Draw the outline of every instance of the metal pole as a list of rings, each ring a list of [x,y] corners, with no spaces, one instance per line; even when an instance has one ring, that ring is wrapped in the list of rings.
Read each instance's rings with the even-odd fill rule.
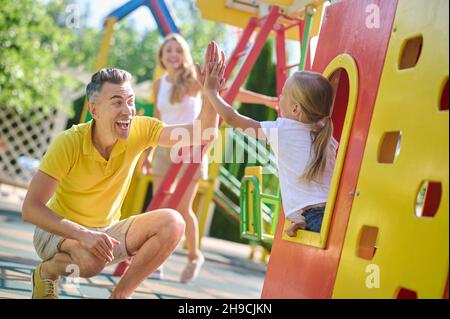
[[[309,41],[312,18],[312,17],[315,13],[315,9],[313,8],[307,8],[306,12],[305,23],[305,27],[301,45],[301,57],[299,66],[299,70],[304,70],[309,47]]]

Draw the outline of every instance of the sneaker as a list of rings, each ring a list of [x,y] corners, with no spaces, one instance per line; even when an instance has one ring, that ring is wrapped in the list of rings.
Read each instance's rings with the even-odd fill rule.
[[[162,280],[164,279],[164,275],[163,266],[161,266],[155,270],[149,277],[149,278],[158,280]]]
[[[32,287],[32,299],[58,299],[57,284],[59,280],[42,279],[40,273],[42,264],[38,264],[38,265],[31,275]]]
[[[192,281],[198,276],[200,269],[205,261],[203,255],[201,255],[195,260],[191,260],[189,259],[187,264],[181,275],[180,280],[181,283],[186,283],[190,281]]]

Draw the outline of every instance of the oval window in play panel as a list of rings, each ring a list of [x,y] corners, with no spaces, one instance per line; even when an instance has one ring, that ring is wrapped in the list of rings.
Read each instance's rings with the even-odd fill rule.
[[[399,59],[399,70],[402,70],[412,68],[416,66],[419,60],[422,51],[423,41],[423,37],[424,36],[421,35],[405,40],[404,44],[403,44],[401,53]]]
[[[378,227],[364,225],[360,233],[359,243],[357,251],[357,256],[364,259],[368,260],[372,260],[376,252],[377,248],[376,244],[378,233]]]
[[[402,135],[400,131],[393,131],[384,133],[379,147],[378,156],[378,162],[381,163],[388,163],[386,164],[393,163],[397,159],[400,153],[401,145]]]
[[[345,118],[347,111],[349,100],[349,78],[348,74],[346,70],[341,68],[333,72],[329,78],[334,90],[334,98],[332,110],[333,130],[333,135],[335,139],[339,142],[341,137]]]
[[[442,194],[442,186],[441,182],[429,181],[424,181],[421,185],[418,193],[416,197],[415,209],[415,213],[417,217],[421,217],[434,218],[439,208]]]

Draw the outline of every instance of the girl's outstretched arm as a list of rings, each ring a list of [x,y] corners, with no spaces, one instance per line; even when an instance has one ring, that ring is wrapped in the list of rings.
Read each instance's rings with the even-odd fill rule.
[[[206,96],[215,109],[227,124],[235,128],[242,129],[246,134],[255,138],[265,139],[264,134],[258,134],[258,132],[261,127],[260,122],[257,121],[245,116],[241,115],[226,102],[222,98],[219,93],[219,90],[222,85],[225,66],[225,60],[224,53],[221,51],[221,60],[207,65],[204,86],[204,92]]]
[[[237,101],[244,103],[259,104],[264,105],[272,109],[277,110],[277,107],[279,103],[279,98],[275,97],[268,96],[251,91],[241,88],[236,98]]]

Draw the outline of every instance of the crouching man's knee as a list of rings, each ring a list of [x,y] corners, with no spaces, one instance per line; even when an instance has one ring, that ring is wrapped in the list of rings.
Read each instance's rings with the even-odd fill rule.
[[[93,277],[94,276],[102,272],[106,265],[106,261],[103,261],[93,255],[91,255],[91,256],[82,260],[79,265],[80,275],[80,277],[85,278]]]
[[[165,209],[163,213],[164,222],[163,224],[163,228],[161,231],[161,236],[165,237],[167,241],[175,245],[179,243],[184,233],[185,227],[185,222],[183,218],[180,213],[175,210],[169,209]]]

